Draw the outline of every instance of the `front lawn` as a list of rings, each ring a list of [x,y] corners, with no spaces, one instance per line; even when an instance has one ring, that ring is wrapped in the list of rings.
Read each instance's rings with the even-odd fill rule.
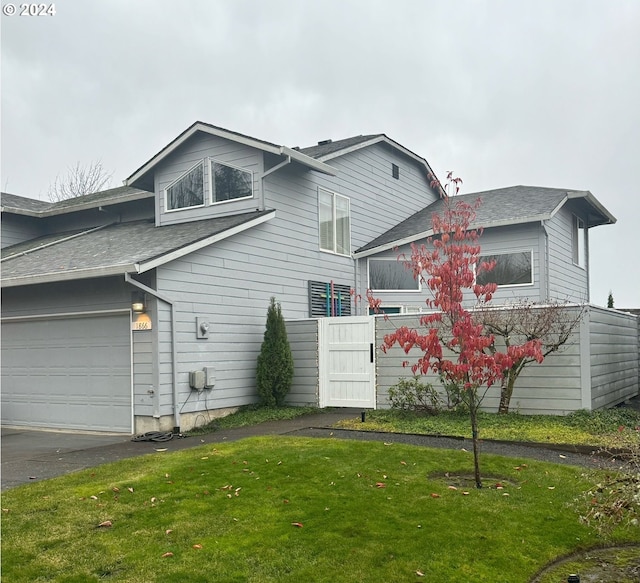
[[[622,430],[626,432],[640,428],[640,412],[630,408],[614,408],[600,411],[578,411],[566,416],[534,415],[523,415],[516,413],[501,415],[483,412],[479,413],[479,433],[481,439],[509,440],[528,442],[616,447]],[[453,436],[471,438],[469,415],[465,413],[453,412],[442,412],[436,415],[422,415],[392,410],[376,410],[366,412],[366,421],[362,423],[360,417],[340,422],[337,426],[342,428],[375,431]]]
[[[13,583],[47,581],[67,583],[101,581],[182,583],[199,582],[372,582],[409,581],[523,583],[549,560],[598,542],[597,535],[579,522],[571,503],[586,488],[580,469],[528,460],[482,455],[485,488],[477,490],[471,486],[472,458],[469,453],[384,443],[281,437],[263,437],[135,458],[10,490],[2,495],[2,578]],[[614,531],[615,540],[640,540],[637,529]]]

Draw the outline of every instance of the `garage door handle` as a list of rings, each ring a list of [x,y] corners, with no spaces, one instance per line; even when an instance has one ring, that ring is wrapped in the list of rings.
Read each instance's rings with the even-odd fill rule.
[[[374,347],[373,343],[370,343],[370,363],[373,363],[374,361]]]

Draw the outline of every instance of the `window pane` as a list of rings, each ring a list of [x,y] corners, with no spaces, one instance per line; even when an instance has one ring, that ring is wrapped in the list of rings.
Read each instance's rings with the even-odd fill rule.
[[[200,164],[188,172],[175,183],[166,189],[167,197],[167,207],[169,210],[174,209],[187,208],[204,204],[203,171],[203,166]]]
[[[369,285],[371,289],[378,290],[419,290],[419,282],[413,277],[413,273],[405,267],[404,262],[393,260],[369,260]]]
[[[495,283],[499,285],[515,285],[530,284],[533,282],[532,275],[532,267],[531,252],[481,256],[478,263],[496,261],[495,267],[489,271],[482,270],[477,277],[477,283],[483,285],[489,283]]]
[[[335,196],[336,210],[336,252],[342,254],[350,254],[350,231],[349,208],[349,203],[348,199],[339,196]]]
[[[323,191],[319,191],[319,210],[320,232],[320,248],[325,250],[334,251],[333,221],[332,200],[331,194]]]
[[[216,162],[212,162],[213,184],[213,194],[212,198],[213,202],[219,202],[249,197],[252,197],[252,177],[251,173]]]

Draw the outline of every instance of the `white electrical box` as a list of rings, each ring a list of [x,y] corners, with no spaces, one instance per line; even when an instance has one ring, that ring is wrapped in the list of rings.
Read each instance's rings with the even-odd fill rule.
[[[192,389],[199,390],[203,390],[205,387],[205,373],[202,369],[197,371],[193,371],[189,372],[189,384]]]

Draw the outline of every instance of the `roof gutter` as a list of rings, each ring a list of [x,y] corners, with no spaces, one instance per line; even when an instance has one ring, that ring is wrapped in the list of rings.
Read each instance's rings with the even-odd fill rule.
[[[174,301],[146,285],[139,282],[132,278],[129,273],[124,273],[125,282],[130,284],[138,288],[168,305],[170,309],[171,319],[171,346],[172,368],[172,406],[174,421],[173,433],[176,434],[180,433],[180,412],[178,406],[179,397],[178,393],[177,372],[177,356],[176,323]]]

